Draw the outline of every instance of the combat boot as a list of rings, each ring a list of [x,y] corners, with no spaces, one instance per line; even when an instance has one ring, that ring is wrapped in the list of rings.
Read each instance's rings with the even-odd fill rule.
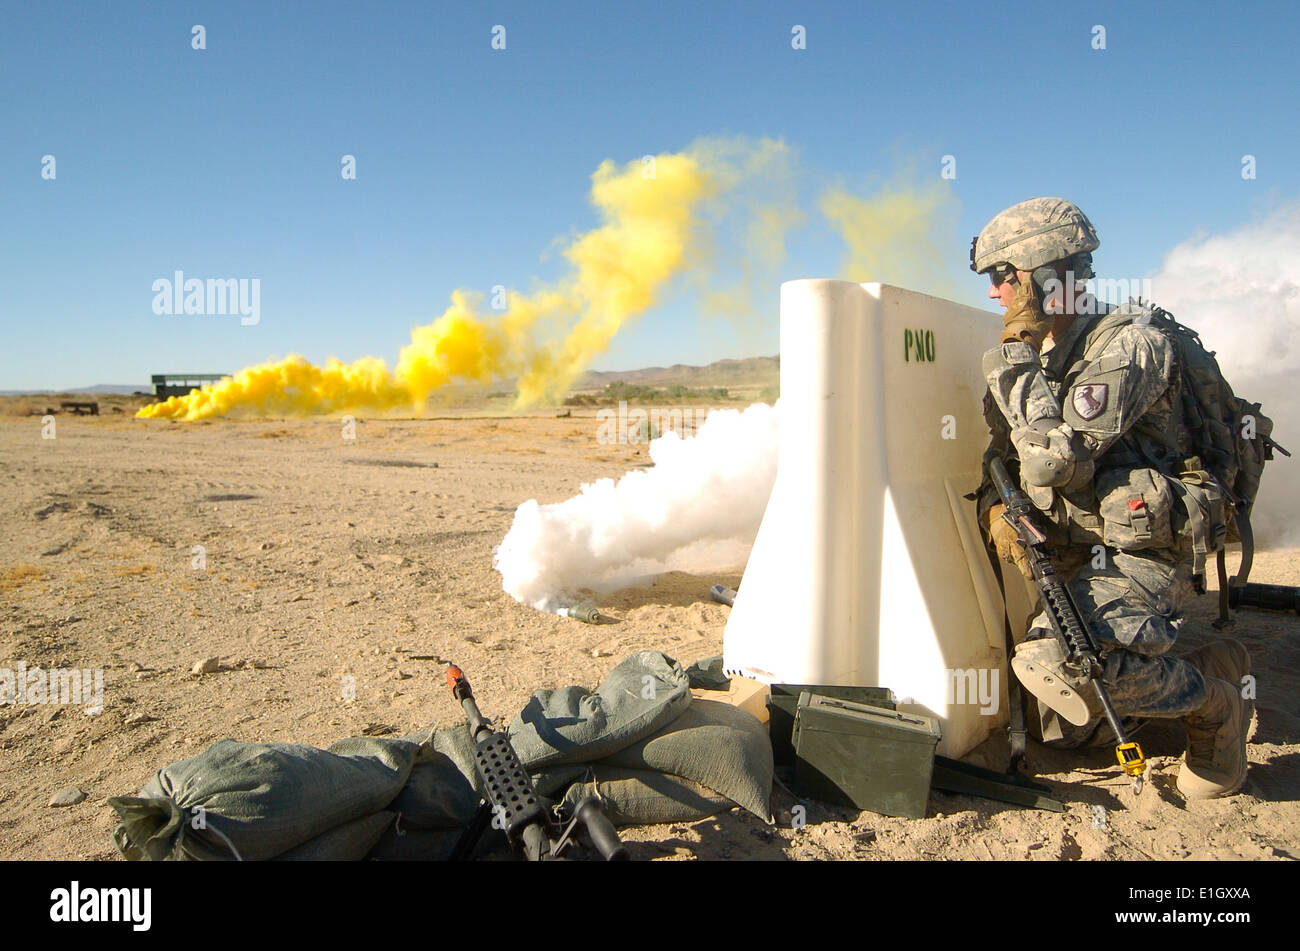
[[[1182,659],[1192,664],[1203,676],[1216,678],[1240,686],[1243,680],[1250,671],[1250,661],[1249,654],[1245,646],[1235,639],[1224,638],[1210,643],[1182,656]]]
[[[1250,671],[1250,660],[1247,648],[1235,639],[1223,638],[1195,650],[1180,658],[1190,663],[1205,677],[1223,680],[1237,687],[1239,693],[1244,693],[1245,681]],[[1245,720],[1248,739],[1254,714],[1254,702],[1250,698],[1242,697],[1246,702]]]
[[[1177,788],[1188,799],[1206,799],[1231,795],[1241,788],[1247,776],[1246,736],[1249,723],[1247,704],[1241,696],[1240,687],[1220,679],[1206,676],[1205,681],[1207,694],[1204,704],[1197,710],[1183,719],[1189,744],[1177,777]]]

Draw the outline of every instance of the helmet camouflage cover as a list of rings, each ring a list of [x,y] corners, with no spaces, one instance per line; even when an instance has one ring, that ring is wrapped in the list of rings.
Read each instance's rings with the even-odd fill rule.
[[[1075,270],[1085,272],[1077,276],[1084,278],[1091,276],[1091,253],[1100,243],[1093,225],[1077,206],[1061,198],[1042,197],[1027,200],[1007,208],[992,219],[972,242],[970,257],[972,271],[983,273],[997,265],[1009,264],[1019,270],[1030,271],[1056,261],[1074,259]]]

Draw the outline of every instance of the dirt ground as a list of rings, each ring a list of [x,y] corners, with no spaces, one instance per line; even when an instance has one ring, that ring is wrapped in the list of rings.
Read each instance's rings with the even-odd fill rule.
[[[220,738],[326,744],[370,728],[408,730],[461,720],[443,685],[444,662],[453,659],[470,673],[486,714],[505,722],[538,688],[596,684],[623,656],[640,649],[659,649],[685,663],[720,653],[728,609],[708,599],[709,586],[740,579],[669,574],[652,586],[598,599],[618,623],[594,626],[533,611],[507,597],[490,562],[521,501],[562,501],[586,482],[649,464],[643,448],[597,445],[595,415],[357,422],[354,440],[332,419],[179,423],[133,420],[127,408],[97,417],[57,417],[56,438],[43,440],[39,416],[0,416],[0,666],[104,668],[104,711],[91,717],[72,707],[0,705],[0,858],[113,860],[111,796],[134,794],[161,766],[196,754]],[[925,819],[907,820],[810,805],[807,826],[791,828],[791,794],[774,788],[775,827],[736,812],[698,823],[622,830],[635,859],[1296,859],[1300,845],[1300,617],[1242,612],[1234,635],[1248,645],[1258,680],[1257,724],[1249,747],[1251,775],[1243,792],[1227,800],[1185,803],[1172,786],[1184,737],[1177,722],[1154,723],[1138,737],[1153,761],[1152,784],[1136,799],[1105,750],[1068,753],[1031,748],[1031,762],[1069,809],[1061,815],[935,792]],[[1253,579],[1300,585],[1300,551],[1260,552]],[[1189,650],[1212,636],[1213,595],[1199,599],[1183,636]],[[994,737],[971,755],[974,762],[1004,766],[1006,741]],[[65,808],[48,805],[53,794],[70,785],[85,791],[85,800]],[[191,667],[215,656],[219,669],[200,676]],[[355,676],[355,700],[344,700],[339,683]]]

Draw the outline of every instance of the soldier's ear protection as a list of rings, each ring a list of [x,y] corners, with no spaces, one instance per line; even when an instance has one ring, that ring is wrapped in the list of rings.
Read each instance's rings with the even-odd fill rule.
[[[1053,267],[1048,266],[1044,266],[1033,270],[1031,278],[1038,291],[1040,300],[1046,300],[1046,289],[1048,281],[1054,281],[1059,288],[1060,284],[1060,278],[1057,272]]]

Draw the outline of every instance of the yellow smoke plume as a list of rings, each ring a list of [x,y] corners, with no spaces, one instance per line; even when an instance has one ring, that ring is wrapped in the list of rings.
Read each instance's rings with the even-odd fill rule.
[[[717,178],[691,153],[667,153],[619,167],[608,159],[592,175],[591,199],[604,223],[573,240],[564,253],[572,272],[554,284],[528,294],[510,293],[504,315],[480,314],[481,296],[457,290],[448,309],[430,325],[416,328],[391,372],[382,359],[367,356],[349,364],[333,359],[318,367],[297,354],[242,370],[227,379],[140,409],[138,417],[192,420],[225,415],[316,415],[348,410],[378,412],[407,409],[419,416],[430,393],[456,380],[485,382],[517,375],[519,406],[562,398],[577,375],[603,350],[626,322],[654,305],[665,284],[688,265],[699,220],[698,205],[720,188]]]
[[[821,198],[820,209],[845,241],[848,249],[840,270],[841,278],[858,282],[885,282],[929,293],[956,297],[958,293],[946,276],[959,208],[958,202],[945,181],[926,186],[906,185],[906,175],[900,175],[896,181],[884,185],[871,197],[859,197],[840,187],[828,189]]]
[[[593,172],[590,198],[602,223],[570,241],[562,253],[569,269],[562,277],[529,293],[509,292],[504,313],[482,312],[482,294],[456,289],[446,310],[429,325],[415,328],[392,370],[382,359],[367,356],[348,364],[332,358],[319,366],[296,354],[248,368],[223,381],[139,410],[139,417],[193,420],[226,415],[314,415],[346,412],[423,414],[430,395],[452,383],[516,379],[518,407],[562,400],[576,378],[629,322],[656,304],[673,278],[689,273],[704,310],[751,317],[762,309],[754,300],[754,288],[770,281],[784,258],[786,232],[804,222],[797,200],[795,157],[783,141],[703,138],[681,153],[667,153],[619,165],[607,160]],[[915,176],[900,175],[867,198],[837,186],[822,193],[820,209],[849,247],[840,276],[857,281],[879,280],[952,296],[942,264],[949,253],[958,204],[945,182],[924,187],[905,184]],[[741,274],[739,282],[727,285],[718,271]]]

